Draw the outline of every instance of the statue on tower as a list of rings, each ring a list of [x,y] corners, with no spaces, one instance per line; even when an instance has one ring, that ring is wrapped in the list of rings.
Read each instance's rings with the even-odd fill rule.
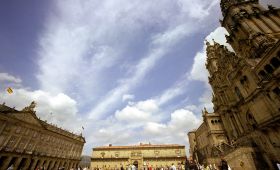
[[[34,101],[32,101],[30,105],[22,109],[22,111],[26,112],[30,112],[34,113],[37,112],[33,109],[36,107],[36,102]]]

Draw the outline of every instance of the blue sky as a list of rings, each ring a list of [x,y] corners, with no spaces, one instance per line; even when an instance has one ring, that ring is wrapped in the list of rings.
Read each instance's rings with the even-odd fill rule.
[[[0,102],[6,102],[7,105],[21,109],[34,100],[38,103],[37,112],[38,116],[71,131],[78,133],[82,132],[87,141],[83,154],[91,155],[91,147],[110,144],[117,145],[136,144],[140,142],[163,143],[175,143],[188,145],[187,132],[197,127],[201,122],[201,109],[205,107],[212,111],[211,92],[207,78],[208,74],[205,68],[205,38],[210,41],[214,38],[217,42],[225,44],[224,35],[226,31],[218,26],[220,17],[219,0],[107,0],[101,1],[93,0],[45,1],[27,0],[23,1],[9,0],[2,0],[0,4],[0,91]],[[279,8],[279,1],[275,0],[260,1],[264,4],[273,4]],[[4,91],[9,85],[15,90],[11,96]]]

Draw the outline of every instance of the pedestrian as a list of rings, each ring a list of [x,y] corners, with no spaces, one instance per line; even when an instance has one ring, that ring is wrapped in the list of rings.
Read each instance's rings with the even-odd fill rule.
[[[9,167],[8,168],[7,170],[14,170],[14,165],[13,164]]]
[[[176,165],[175,167],[174,163],[172,163],[171,170],[176,170]]]
[[[227,162],[223,159],[221,159],[221,170],[228,170],[228,166]]]
[[[132,163],[131,170],[136,170],[136,166],[133,164]]]

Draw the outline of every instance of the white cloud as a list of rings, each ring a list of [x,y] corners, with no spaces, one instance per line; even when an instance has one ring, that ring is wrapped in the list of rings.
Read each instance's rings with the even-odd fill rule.
[[[219,0],[206,1],[192,0],[178,0],[178,3],[182,6],[182,10],[185,12],[186,12],[192,17],[198,19],[202,19],[211,14],[209,12],[213,6],[218,4],[219,2]]]
[[[176,27],[175,30],[168,30],[167,32],[156,38],[155,38],[153,42],[157,42],[161,41],[163,35],[164,37],[166,36],[170,38],[167,38],[173,41],[171,42],[165,42],[168,43],[169,48],[166,47],[164,43],[159,43],[160,45],[151,50],[148,54],[147,57],[142,58],[135,67],[131,77],[126,78],[122,80],[120,80],[121,84],[115,88],[110,91],[104,99],[93,108],[89,114],[91,119],[96,119],[97,118],[103,113],[107,110],[109,105],[112,106],[112,104],[119,100],[123,94],[137,85],[153,67],[156,63],[159,60],[163,57],[170,48],[171,46],[176,44],[182,37],[186,36],[187,33],[191,33],[189,28],[185,28],[185,31],[181,34],[181,30],[179,30],[180,33],[174,33],[174,31],[176,31]],[[169,37],[169,33],[170,35],[171,37]],[[176,37],[172,37],[173,35]],[[179,34],[180,36],[177,35]]]
[[[17,77],[15,77],[7,73],[0,73],[0,82],[3,82],[1,83],[5,82],[8,83],[6,82],[19,84],[23,81],[19,78]]]
[[[157,8],[154,8],[155,2],[138,0],[133,2],[126,0],[121,0],[121,2],[106,0],[101,3],[94,0],[77,1],[71,0],[67,4],[60,2],[55,2],[53,11],[47,20],[45,29],[40,39],[40,47],[38,50],[40,60],[38,61],[40,73],[37,77],[43,89],[52,92],[63,92],[72,96],[77,100],[90,103],[93,107],[89,113],[89,118],[97,118],[110,111],[118,105],[124,95],[140,83],[145,76],[166,53],[170,51],[172,47],[181,40],[192,33],[199,30],[202,25],[198,22],[192,23],[197,16],[186,12],[187,6],[182,2],[163,0],[157,3]],[[125,53],[127,46],[135,41],[135,37],[142,33],[141,30],[156,26],[163,31],[149,34],[150,40],[145,56],[142,56],[138,63],[121,75],[126,75],[123,77],[115,77],[116,82],[121,82],[113,89],[105,89],[106,79],[105,72],[109,69],[116,69],[113,71],[120,71],[116,66],[127,55],[131,55]],[[208,12],[212,9],[212,3],[201,1],[201,4],[194,1],[197,6],[201,6],[205,14],[198,16],[202,19],[208,16]],[[176,12],[181,8],[185,8],[180,13]],[[190,10],[195,11],[191,7]]]
[[[144,111],[149,112],[155,112],[159,110],[157,109],[159,109],[157,104],[155,100],[149,99],[150,100],[142,101],[138,102],[136,105],[136,107]]]
[[[128,127],[137,127],[126,122],[125,127],[121,122],[131,120],[133,116],[142,120],[161,121],[153,115],[161,113],[161,107],[184,92],[188,79],[184,78],[175,83],[172,87],[164,91],[162,95],[151,97],[147,100],[132,102],[134,96],[128,93],[136,94],[132,90],[143,83],[146,76],[174,47],[188,36],[193,34],[205,27],[203,20],[209,17],[211,9],[218,1],[190,0],[179,0],[171,1],[167,0],[151,1],[136,0],[132,2],[128,0],[117,1],[111,0],[98,1],[94,0],[77,1],[71,0],[66,3],[59,1],[55,2],[39,41],[41,46],[38,50],[39,60],[38,64],[39,68],[38,80],[43,91],[48,91],[53,99],[59,93],[70,96],[80,103],[87,105],[87,116],[95,120],[95,124],[90,124],[91,130],[88,134],[88,143],[105,142],[109,140],[117,142],[121,140],[131,140],[123,134],[132,135],[136,132],[123,133],[128,131]],[[142,56],[132,57],[133,62],[129,62],[129,57],[138,51],[127,53],[131,44],[138,46],[139,37],[145,37],[145,49],[141,49]],[[128,105],[116,112],[116,110],[124,101],[128,101]],[[121,70],[124,64],[129,65],[129,69]],[[96,125],[97,121],[105,124]],[[116,117],[110,117],[114,112]],[[123,63],[125,59],[129,63]],[[138,124],[138,128],[144,124]]]
[[[226,29],[222,27],[219,27],[217,28],[206,37],[206,40],[210,42],[210,44],[213,44],[212,40],[213,41],[214,38],[215,42],[216,42],[227,47],[229,50],[233,51],[232,47],[225,41],[227,41],[225,37],[225,35],[229,35]]]
[[[146,112],[139,109],[135,107],[127,106],[125,108],[120,111],[116,111],[115,115],[118,120],[122,121],[135,122],[139,122],[148,120],[150,116],[151,116],[149,112]]]
[[[193,112],[190,111],[185,109],[178,109],[180,110],[175,110],[171,115],[171,119],[166,123],[148,122],[144,127],[143,135],[148,136],[153,140],[160,141],[164,141],[167,143],[178,143],[178,141],[182,141],[182,139],[186,138],[186,133],[191,130],[198,127],[201,122],[200,118],[196,117]],[[167,139],[168,141],[165,140]]]
[[[126,107],[121,110],[117,110],[115,114],[115,116],[117,119],[117,120],[129,122],[143,122],[148,121],[152,118],[152,114],[157,112],[159,108],[158,107],[158,106],[154,100],[147,100],[145,101],[140,101],[131,105],[126,106]]]
[[[193,80],[204,81],[202,82],[208,83],[208,78],[209,74],[207,70],[205,65],[206,61],[206,54],[205,47],[203,47],[203,51],[196,54],[194,58],[194,62],[190,73],[190,78]]]
[[[1,93],[0,97],[0,101],[5,102],[7,106],[14,107],[19,110],[20,110],[27,106],[33,101],[37,102],[37,107],[35,108],[37,116],[41,118],[42,120],[46,120],[63,128],[63,129],[67,129],[73,131],[77,133],[81,131],[81,128],[84,122],[78,116],[77,105],[76,101],[72,99],[68,96],[62,93],[54,95],[47,92],[41,90],[31,91],[23,89],[12,89],[15,91],[11,94],[5,93]]]
[[[130,94],[124,94],[122,97],[122,101],[125,102],[126,101],[130,101],[134,99],[136,97],[134,95]]]

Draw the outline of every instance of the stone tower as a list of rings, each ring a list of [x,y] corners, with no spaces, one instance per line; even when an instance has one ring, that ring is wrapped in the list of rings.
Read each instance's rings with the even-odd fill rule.
[[[257,0],[221,0],[220,4],[223,16],[221,23],[228,31],[227,42],[232,46],[234,53],[229,51],[226,47],[215,42],[211,44],[207,41],[207,62],[206,66],[209,72],[209,82],[213,90],[213,96],[214,112],[220,115],[229,145],[233,148],[223,150],[222,154],[233,168],[254,169],[271,169],[275,168],[276,162],[280,163],[280,68],[280,10],[270,6],[266,9],[259,4]]]
[[[258,0],[221,0],[220,4],[223,16],[223,20],[221,22],[222,26],[226,28],[230,35],[226,37],[229,44],[230,44],[238,55],[247,58],[254,59],[263,57],[263,54],[276,43],[276,40],[280,38],[280,32],[279,11],[270,5],[267,10],[258,3]]]

